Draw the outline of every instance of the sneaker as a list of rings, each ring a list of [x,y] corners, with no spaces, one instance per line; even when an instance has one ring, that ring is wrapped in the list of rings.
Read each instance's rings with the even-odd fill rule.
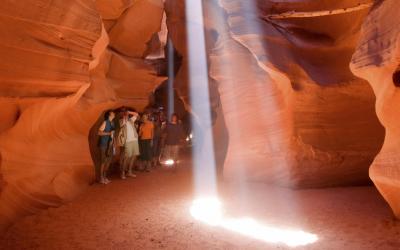
[[[126,177],[127,176],[123,175],[122,174],[121,179],[126,179]],[[128,174],[128,176],[129,176],[129,175]]]
[[[109,184],[111,181],[107,178],[105,178],[104,181],[105,183],[103,184]]]
[[[136,174],[128,173],[127,176],[130,177],[134,178],[138,176],[134,175]]]

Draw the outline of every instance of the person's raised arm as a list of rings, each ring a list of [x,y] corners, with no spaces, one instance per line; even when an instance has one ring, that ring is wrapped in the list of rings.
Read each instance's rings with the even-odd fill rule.
[[[127,113],[136,117],[140,116],[139,115],[137,112],[131,111],[126,111],[129,112]]]
[[[137,112],[129,111],[128,110],[128,115],[132,115],[130,116],[132,117],[128,118],[131,122],[135,122],[139,117],[139,114]]]

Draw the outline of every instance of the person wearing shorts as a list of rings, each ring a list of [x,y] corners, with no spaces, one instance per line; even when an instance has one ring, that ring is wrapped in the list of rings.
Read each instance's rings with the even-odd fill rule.
[[[121,179],[125,179],[127,175],[129,177],[137,177],[133,172],[134,167],[136,159],[139,154],[138,135],[135,125],[135,122],[139,115],[135,112],[127,111],[127,113],[124,117],[121,122],[121,129],[119,137],[119,141],[120,145],[123,145],[124,155],[123,163],[121,167]]]

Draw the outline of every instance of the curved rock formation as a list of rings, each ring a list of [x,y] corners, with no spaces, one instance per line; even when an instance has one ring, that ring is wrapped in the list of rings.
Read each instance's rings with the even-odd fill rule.
[[[1,166],[3,181],[0,199],[0,227],[4,227],[18,216],[35,212],[44,207],[61,205],[63,201],[70,199],[82,183],[87,183],[89,172],[84,173],[83,166],[92,164],[88,153],[86,132],[93,120],[97,116],[96,112],[84,111],[92,116],[84,114],[79,109],[84,103],[79,100],[90,84],[89,65],[95,59],[92,54],[94,46],[101,36],[102,24],[100,16],[96,10],[93,2],[69,1],[54,1],[50,4],[29,1],[23,2],[7,1],[0,7],[1,29],[5,35],[0,46],[0,53],[3,59],[0,68],[1,90],[2,102],[12,104],[14,108],[9,105],[2,106],[2,112],[10,113],[7,118],[12,123],[0,135],[1,140],[0,144],[2,157]],[[65,12],[71,8],[74,12]]]
[[[358,46],[351,63],[351,68],[355,74],[367,80],[371,84],[376,96],[376,111],[379,118],[386,130],[385,140],[381,150],[375,159],[370,169],[370,176],[377,187],[394,211],[397,217],[400,218],[400,149],[400,123],[398,119],[398,106],[400,103],[399,74],[400,56],[400,22],[398,15],[400,8],[397,1],[393,0],[379,2],[366,19],[362,28],[361,37]]]
[[[94,175],[88,140],[89,131],[104,109],[121,105],[132,105],[140,109],[148,105],[148,97],[153,89],[166,78],[158,77],[154,68],[145,60],[145,54],[153,51],[147,44],[153,35],[160,31],[163,8],[161,0],[123,1],[60,0],[50,1],[29,0],[22,2],[6,0],[0,7],[0,26],[3,36],[0,46],[0,53],[2,60],[0,64],[0,127],[0,150],[1,154],[0,171],[0,229],[5,228],[12,221],[21,216],[34,213],[46,208],[60,205],[72,199],[83,190],[93,179]],[[135,31],[142,30],[145,34],[132,33],[132,28],[127,22],[135,21]],[[143,18],[144,14],[153,18]]]
[[[319,187],[368,183],[368,168],[372,161],[371,176],[398,216],[400,209],[397,158],[399,126],[394,114],[397,100],[397,89],[400,84],[398,69],[399,65],[398,31],[395,0],[380,1],[370,13],[371,0],[311,1],[241,0],[202,0],[204,8],[207,57],[210,71],[209,79],[214,135],[219,165],[224,165],[224,177],[269,182],[290,187]],[[0,43],[0,218],[0,230],[19,217],[53,206],[58,206],[72,199],[92,181],[94,175],[88,140],[90,130],[104,109],[125,105],[143,109],[148,103],[149,95],[166,78],[159,76],[151,59],[158,58],[165,43],[160,37],[161,24],[166,21],[173,45],[182,57],[182,64],[175,81],[175,86],[186,106],[190,108],[185,6],[182,0],[162,0],[57,0],[49,1],[27,0],[23,2],[5,0],[0,6],[0,30],[3,37]],[[377,98],[376,109],[380,120],[387,130],[384,146],[376,159],[376,155],[382,146],[384,131],[376,116],[374,91]],[[354,76],[348,67],[353,53],[352,68],[354,73],[370,82],[372,89],[366,81]],[[165,9],[167,19],[163,18]]]
[[[368,12],[370,6],[369,1],[362,1],[367,4],[358,7],[359,1],[340,1],[333,3],[309,1],[284,2],[278,1],[211,1],[203,1],[205,16],[206,43],[209,54],[210,75],[216,82],[210,80],[210,90],[216,85],[218,94],[211,98],[215,111],[221,102],[222,109],[217,118],[226,124],[229,135],[229,145],[224,167],[224,176],[230,178],[265,181],[285,186],[300,187],[315,187],[362,184],[368,182],[368,167],[381,147],[384,132],[374,112],[374,95],[368,83],[354,76],[348,66],[356,45],[361,25]],[[185,45],[178,39],[185,34],[185,8],[181,1],[166,1],[172,11],[167,11],[169,19],[171,36],[184,57],[187,57]],[[185,62],[177,78],[177,85],[185,99],[189,99],[187,87],[187,68]],[[302,18],[274,18],[293,8],[304,14]],[[331,9],[336,15],[328,15]],[[220,131],[213,135],[218,139]]]

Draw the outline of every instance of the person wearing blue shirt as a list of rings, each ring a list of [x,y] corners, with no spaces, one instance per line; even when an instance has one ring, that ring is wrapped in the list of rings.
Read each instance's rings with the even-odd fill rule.
[[[98,132],[99,138],[99,146],[101,154],[100,178],[99,182],[103,184],[107,184],[111,182],[107,177],[106,173],[111,163],[113,154],[113,137],[115,129],[113,122],[116,113],[110,110],[105,112],[104,116],[104,120],[99,128]]]

